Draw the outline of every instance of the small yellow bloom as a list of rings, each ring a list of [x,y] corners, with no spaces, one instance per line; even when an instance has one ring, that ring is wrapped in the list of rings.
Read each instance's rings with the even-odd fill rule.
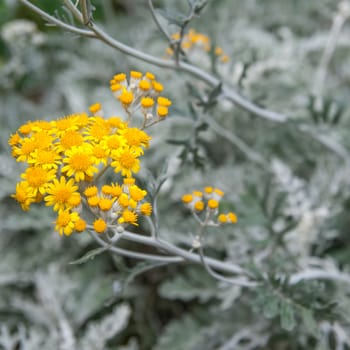
[[[136,185],[131,185],[129,189],[130,193],[130,197],[137,202],[141,201],[147,194],[147,191],[141,189]]]
[[[228,219],[226,214],[220,214],[218,217],[218,222],[223,224],[227,223]]]
[[[94,207],[98,206],[100,199],[98,196],[92,196],[87,199],[88,204],[90,207]]]
[[[142,97],[141,102],[141,106],[144,108],[149,108],[153,107],[154,103],[154,99],[150,97]]]
[[[203,201],[197,201],[194,205],[194,209],[197,211],[202,211],[204,209],[205,205]]]
[[[217,200],[213,199],[209,199],[207,203],[209,208],[212,209],[217,209],[219,204],[219,202]]]
[[[152,81],[152,87],[157,93],[161,93],[163,90],[164,89],[162,84],[156,81]]]
[[[107,225],[105,221],[101,218],[94,220],[93,226],[94,230],[98,233],[104,233],[106,231],[107,227]]]
[[[126,80],[126,74],[122,73],[118,73],[120,74],[114,75],[113,79],[117,82],[122,82]]]
[[[77,212],[70,212],[69,210],[65,210],[58,213],[58,216],[55,223],[55,230],[58,231],[61,236],[64,234],[64,235],[69,236],[71,235],[75,228],[75,224],[80,218]]]
[[[78,219],[75,223],[74,227],[75,231],[80,232],[78,233],[85,231],[87,225],[85,220],[84,220],[80,218],[81,219]]]
[[[35,196],[31,193],[31,189],[26,181],[21,181],[23,182],[19,182],[16,186],[16,193],[10,196],[13,198],[21,205],[22,209],[22,210],[26,211],[29,210],[30,204],[34,202],[35,202]]]
[[[142,77],[142,73],[138,71],[131,71],[130,73],[130,77],[137,79],[141,79]]]
[[[130,91],[124,90],[119,97],[120,102],[124,105],[129,106],[133,101],[134,97],[132,92]]]
[[[99,208],[103,211],[108,211],[112,208],[113,202],[111,199],[105,198],[101,198],[98,204]]]
[[[152,212],[152,205],[150,203],[146,202],[146,203],[141,204],[140,209],[140,213],[145,216],[150,216]]]
[[[84,192],[85,196],[88,197],[96,196],[98,193],[98,188],[95,186],[90,186],[86,188]]]
[[[193,197],[191,194],[186,194],[182,196],[182,201],[186,204],[190,203],[191,201],[192,203]]]
[[[127,209],[123,211],[122,216],[118,219],[118,223],[120,224],[127,223],[132,224],[136,226],[137,226],[137,214],[133,211],[131,211]]]
[[[167,107],[171,106],[172,102],[167,98],[160,96],[157,99],[157,101],[158,105],[159,105]]]
[[[230,212],[226,215],[228,216],[228,220],[232,223],[237,223],[238,220],[236,214],[232,212]]]
[[[168,108],[164,106],[158,106],[157,111],[157,115],[161,118],[165,118],[168,114]]]
[[[147,80],[141,80],[139,83],[139,88],[144,91],[147,91],[151,89],[151,83]]]
[[[95,114],[100,111],[101,111],[102,107],[100,103],[96,103],[94,104],[89,107],[89,111],[93,114]]]

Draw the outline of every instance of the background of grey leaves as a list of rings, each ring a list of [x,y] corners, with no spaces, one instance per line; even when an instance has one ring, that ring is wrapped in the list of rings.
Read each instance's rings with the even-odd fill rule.
[[[273,123],[251,115],[215,96],[204,112],[198,101],[198,96],[205,100],[211,93],[206,86],[188,76],[150,66],[113,50],[100,42],[81,38],[44,25],[43,21],[14,0],[0,2],[0,207],[0,349],[10,350],[63,349],[121,349],[125,350],[230,349],[350,349],[349,311],[350,307],[349,282],[305,281],[289,286],[287,276],[296,271],[317,267],[331,274],[349,270],[350,257],[349,214],[350,203],[349,134],[350,30],[348,22],[344,24],[329,64],[324,84],[320,86],[317,75],[334,20],[339,11],[338,2],[333,0],[282,0],[255,1],[223,0],[209,1],[201,16],[193,21],[192,26],[211,37],[232,58],[226,66],[214,65],[209,55],[195,53],[188,58],[205,69],[214,71],[255,103],[286,114],[290,117],[288,123]],[[167,95],[174,101],[170,118],[152,129],[152,144],[144,159],[139,181],[151,189],[165,162],[168,179],[163,187],[159,203],[162,237],[180,245],[191,240],[196,231],[196,225],[179,201],[183,193],[207,185],[217,186],[226,192],[221,209],[237,211],[239,225],[207,232],[206,251],[208,255],[237,262],[248,268],[265,283],[255,290],[246,290],[214,281],[201,267],[185,265],[159,267],[140,274],[149,265],[104,253],[83,264],[69,265],[97,245],[85,234],[62,238],[53,232],[53,216],[47,208],[35,208],[24,214],[10,197],[23,167],[11,158],[7,138],[25,121],[39,118],[49,120],[75,112],[84,111],[92,103],[101,102],[109,115],[121,115],[122,111],[109,92],[108,83],[112,74],[131,70],[153,71],[165,86]],[[167,44],[152,21],[145,1],[107,0],[95,5],[94,17],[110,34],[135,47],[163,58]],[[155,6],[166,11],[164,23],[189,7],[186,1],[176,2],[154,1]],[[71,20],[59,1],[37,1],[50,13]]]

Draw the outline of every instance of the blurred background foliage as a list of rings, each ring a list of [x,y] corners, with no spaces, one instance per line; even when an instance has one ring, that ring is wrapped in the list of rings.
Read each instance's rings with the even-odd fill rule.
[[[348,273],[350,264],[349,235],[350,186],[349,167],[350,27],[345,24],[328,67],[325,83],[320,93],[315,93],[316,73],[329,37],[338,2],[333,0],[277,0],[255,1],[223,0],[209,1],[201,16],[190,25],[207,35],[231,57],[229,63],[213,65],[209,54],[193,51],[188,60],[219,76],[257,104],[286,114],[291,118],[286,123],[274,123],[254,116],[213,95],[213,103],[203,106],[211,92],[204,84],[186,75],[154,67],[126,56],[95,40],[82,38],[45,24],[43,20],[15,0],[3,0],[0,4],[0,160],[0,349],[73,349],[174,350],[183,349],[260,350],[301,349],[350,349],[350,283],[336,283],[329,281],[303,281],[290,287],[287,275],[315,266],[331,273],[341,270]],[[183,193],[209,185],[217,186],[226,192],[221,210],[236,210],[239,220],[237,226],[208,231],[205,250],[208,255],[244,265],[263,283],[257,290],[248,290],[215,281],[199,266],[179,265],[156,267],[104,253],[83,264],[68,264],[97,246],[86,233],[63,239],[53,232],[53,215],[45,208],[34,208],[24,214],[10,197],[23,169],[11,157],[7,139],[24,121],[38,119],[51,120],[71,113],[84,111],[94,102],[101,102],[108,115],[123,115],[122,111],[109,92],[108,81],[116,72],[127,72],[132,69],[154,72],[165,87],[165,92],[173,101],[171,117],[149,131],[154,139],[146,155],[138,181],[150,190],[164,163],[168,177],[159,199],[159,211],[162,237],[182,246],[189,246],[196,231],[195,223],[179,201]],[[159,57],[165,57],[166,42],[152,20],[145,0],[106,0],[94,2],[94,19],[119,40]],[[59,0],[37,0],[36,4],[49,13],[73,21]],[[188,2],[158,1],[153,4],[169,13],[188,11]],[[165,18],[160,18],[172,33],[179,29]]]

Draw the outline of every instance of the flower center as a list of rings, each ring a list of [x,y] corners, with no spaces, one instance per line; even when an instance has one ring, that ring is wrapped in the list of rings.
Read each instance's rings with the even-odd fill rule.
[[[90,167],[91,163],[89,156],[85,154],[78,153],[78,154],[73,155],[70,160],[70,166],[76,170],[85,171]]]

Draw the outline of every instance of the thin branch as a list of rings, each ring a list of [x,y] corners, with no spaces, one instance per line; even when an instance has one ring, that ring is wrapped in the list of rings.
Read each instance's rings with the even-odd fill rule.
[[[324,280],[332,280],[345,283],[350,284],[350,275],[339,271],[328,271],[320,269],[307,269],[305,270],[294,274],[290,277],[289,282],[292,285],[296,284],[302,281],[309,280],[313,280],[317,279]]]
[[[68,24],[60,20],[55,17],[48,14],[36,6],[31,3],[30,1],[24,0],[20,0],[23,4],[33,11],[39,15],[48,22],[49,22],[63,29],[83,36],[92,38],[96,38],[96,36],[93,31],[78,28],[74,26]]]
[[[339,9],[333,18],[333,22],[326,45],[323,53],[317,70],[315,79],[313,87],[313,92],[315,96],[321,96],[323,91],[324,84],[326,79],[327,71],[329,65],[336,48],[339,36],[344,25],[350,15],[350,6],[345,4],[339,4]]]
[[[135,259],[145,260],[150,261],[158,261],[166,263],[179,263],[184,261],[181,257],[173,256],[175,257],[170,256],[166,256],[147,254],[135,252],[112,246],[101,238],[92,230],[88,230],[88,231],[93,238],[94,238],[97,243],[103,247],[108,247],[108,250],[122,256],[129,257]]]
[[[211,128],[219,135],[223,137],[234,145],[252,161],[259,164],[265,168],[268,163],[269,162],[256,152],[236,135],[227,129],[219,125],[215,120],[211,118],[203,117],[203,120],[210,125]]]
[[[259,283],[257,282],[251,282],[241,278],[228,278],[221,275],[214,271],[207,262],[205,257],[203,248],[202,243],[200,243],[199,250],[200,259],[202,264],[207,272],[214,278],[221,281],[234,285],[236,285],[248,287],[255,287],[259,285]]]
[[[158,19],[156,15],[152,0],[148,0],[148,5],[153,19],[158,28],[163,34],[169,42],[170,43],[172,43],[172,39]]]
[[[197,254],[189,252],[161,239],[156,239],[139,234],[135,234],[125,230],[122,234],[122,238],[127,240],[136,242],[157,248],[162,251],[175,255],[187,260],[200,264],[201,262],[200,256]],[[243,274],[249,276],[249,272],[244,269],[238,265],[231,263],[227,263],[211,258],[206,257],[205,260],[211,267],[226,273],[230,273]]]
[[[83,21],[83,19],[80,13],[75,4],[71,3],[73,2],[69,0],[63,0],[64,3],[69,10],[78,21],[81,22]]]

